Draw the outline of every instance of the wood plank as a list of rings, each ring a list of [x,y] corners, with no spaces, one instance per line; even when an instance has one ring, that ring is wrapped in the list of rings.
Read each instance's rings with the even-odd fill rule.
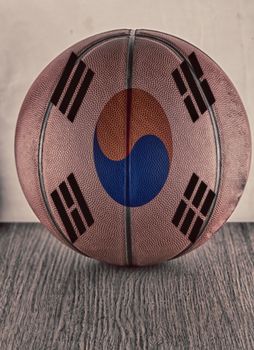
[[[253,301],[254,289],[253,262],[254,224],[227,223],[217,235],[201,248],[190,254],[163,264],[146,268],[120,268],[92,260],[75,253],[60,243],[40,224],[0,224],[0,350],[11,349],[150,349],[254,349],[253,325],[254,321],[254,305]]]

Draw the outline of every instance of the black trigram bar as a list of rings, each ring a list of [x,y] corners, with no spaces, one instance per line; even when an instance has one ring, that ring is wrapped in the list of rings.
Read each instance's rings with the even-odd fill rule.
[[[193,69],[196,78],[201,79],[204,73],[197,58],[195,53],[193,52],[188,56],[189,62],[185,59],[180,65],[181,71],[187,83],[196,103],[200,113],[203,114],[207,111],[207,106],[204,100],[199,88],[191,71]],[[186,107],[193,122],[195,122],[199,118],[199,114],[194,104],[190,95],[187,95],[184,99],[184,103]],[[172,72],[172,76],[179,91],[182,96],[187,92],[187,89],[184,81],[178,69],[176,69]],[[212,105],[215,101],[214,96],[206,79],[203,79],[200,83],[201,88],[206,98],[209,105]]]
[[[60,197],[56,189],[51,194],[53,201],[60,217],[68,235],[72,243],[76,241],[77,237],[75,230],[71,222],[67,213]]]
[[[196,186],[198,182],[199,178],[195,173],[193,173],[188,184],[184,193],[184,196],[189,200],[191,197]]]
[[[206,199],[205,199],[201,209],[201,213],[205,216],[206,216],[212,204],[215,197],[215,193],[211,190],[210,189],[207,195]]]
[[[82,193],[73,173],[71,173],[67,178],[69,184],[74,196],[79,206],[70,211],[70,216],[59,194],[58,189],[56,189],[51,193],[51,197],[57,210],[62,222],[69,237],[72,243],[76,241],[78,237],[76,231],[72,222],[73,221],[80,235],[81,235],[87,230],[84,223],[84,219],[89,227],[93,224],[94,220]],[[74,204],[74,201],[71,193],[65,181],[63,181],[59,186],[60,192],[68,209],[72,208]],[[81,211],[83,218],[83,220],[81,216],[79,211]]]
[[[85,226],[79,213],[77,209],[75,208],[71,213],[71,215],[78,229],[80,234],[84,233],[86,230]]]
[[[201,183],[200,183],[196,193],[195,194],[194,198],[193,199],[192,204],[197,208],[198,208],[203,197],[207,188],[207,186],[202,180]]]
[[[187,90],[183,80],[178,70],[179,69],[175,69],[172,74],[173,77],[176,84],[181,95],[184,95],[185,92],[187,92]]]
[[[188,94],[188,96],[184,98],[184,103],[190,115],[193,122],[195,122],[199,117],[199,116],[198,112],[197,112],[195,107],[190,96]]]
[[[181,200],[177,209],[172,220],[172,223],[177,227],[179,224],[186,208],[187,206],[187,204],[182,200]]]
[[[85,218],[88,225],[89,226],[91,226],[94,222],[94,220],[86,202],[78,184],[73,173],[71,173],[67,178],[70,185],[75,196],[77,200],[81,210]]]
[[[193,68],[195,72],[197,78],[200,79],[203,75],[203,71],[200,65],[198,60],[197,59],[195,52],[192,52],[188,57]]]
[[[195,99],[201,113],[203,114],[207,109],[206,105],[199,90],[197,85],[191,72],[188,64],[187,61],[184,60],[181,64],[180,66],[187,82],[192,93]]]
[[[186,235],[190,226],[195,215],[195,213],[190,207],[186,215],[180,230],[181,230],[182,233]]]
[[[89,87],[94,75],[94,72],[90,69],[88,69],[88,70],[81,85],[76,97],[72,105],[67,117],[71,122],[73,122],[77,113],[78,110],[82,102]]]
[[[83,61],[79,61],[75,71],[60,104],[59,109],[63,114],[65,114],[70,105],[70,108],[67,117],[72,123],[75,118],[81,104],[84,98],[94,76],[94,72],[90,69],[86,73],[75,98],[71,105],[71,101],[79,83],[85,70],[86,66]],[[57,85],[50,100],[56,107],[60,99],[67,84],[69,78],[71,74],[78,59],[78,57],[72,52],[64,69]]]
[[[85,65],[83,61],[80,61],[75,72],[69,85],[65,95],[61,103],[59,108],[62,113],[64,114],[66,111],[73,95],[78,84],[85,69]]]
[[[75,64],[77,57],[73,52],[72,52],[65,67],[58,83],[56,87],[52,96],[51,101],[54,105],[57,105],[58,102],[66,84],[69,77]]]
[[[193,173],[187,185],[185,190],[184,195],[189,204],[187,204],[185,200],[181,199],[173,217],[172,222],[177,228],[183,218],[183,221],[181,225],[180,230],[183,234],[187,235],[192,224],[194,220],[193,226],[188,237],[191,242],[194,242],[198,236],[204,221],[200,216],[195,214],[197,208],[198,209],[207,189],[207,185],[201,180],[198,186],[199,179],[200,180],[197,174]],[[215,193],[209,189],[199,212],[205,217],[209,211],[215,197]],[[192,204],[196,208],[195,210],[191,209]],[[187,211],[186,216],[185,214],[187,207],[189,207]],[[193,198],[191,202],[192,195]],[[195,215],[196,218],[194,222]]]
[[[189,235],[189,237],[188,237],[191,242],[194,243],[196,240],[201,228],[204,221],[203,219],[198,216],[197,217],[197,218]]]
[[[59,188],[61,192],[66,204],[68,207],[69,209],[74,203],[74,202],[72,198],[68,188],[65,182],[62,182],[59,186]]]

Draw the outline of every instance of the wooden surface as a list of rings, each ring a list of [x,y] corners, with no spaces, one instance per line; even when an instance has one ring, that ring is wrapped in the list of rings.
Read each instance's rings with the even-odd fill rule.
[[[121,268],[97,262],[77,254],[64,246],[54,238],[39,224],[0,224],[0,349],[37,349],[97,349],[134,349],[231,349],[254,349],[254,289],[253,262],[254,224],[228,224],[211,240],[205,246],[190,254],[172,261],[148,268]]]

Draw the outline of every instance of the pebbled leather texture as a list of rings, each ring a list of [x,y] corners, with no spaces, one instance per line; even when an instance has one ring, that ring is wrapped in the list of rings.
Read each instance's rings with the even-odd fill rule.
[[[90,37],[70,47],[52,61],[35,80],[28,92],[21,108],[16,127],[15,146],[16,165],[21,185],[28,202],[42,223],[63,243],[83,254],[106,262],[121,265],[147,265],[170,259],[194,249],[202,244],[216,232],[232,213],[242,193],[249,173],[251,150],[250,130],[245,110],[238,94],[231,81],[218,65],[202,51],[183,40],[161,32],[141,29],[134,31],[124,29],[107,32]],[[68,114],[81,88],[82,78],[78,82],[66,112],[61,111],[61,104],[75,78],[75,70],[81,60],[85,65],[83,77],[90,68],[94,74],[73,121],[68,120]],[[72,52],[78,57],[65,85],[58,103],[50,102]],[[77,239],[71,241],[51,195],[57,192],[74,229]],[[79,201],[73,193],[69,180],[70,174],[74,176],[90,213],[90,222],[88,215],[83,213]],[[192,176],[197,176],[198,181],[189,200],[184,194]],[[207,213],[203,215],[201,211],[209,191],[216,194]],[[187,90],[181,94],[172,75],[177,70]],[[95,140],[104,157],[105,164],[100,172],[94,144]],[[181,201],[187,206],[178,224],[174,223],[174,216]],[[198,217],[205,222],[193,241],[190,235]],[[67,187],[73,199],[68,208],[59,185]],[[197,120],[193,120],[185,104],[186,97],[193,105],[197,114]],[[187,81],[184,72],[186,65],[194,82],[191,89]],[[208,83],[215,101],[204,93],[204,80]],[[86,227],[81,235],[74,219],[78,215],[82,220],[80,231]],[[205,191],[198,205],[197,191],[200,185]],[[192,63],[195,58],[199,61],[202,75]],[[123,191],[118,201],[118,193],[114,194],[116,188]],[[191,222],[189,226],[186,217],[188,210]],[[195,95],[201,94],[201,101],[196,101]],[[134,40],[130,50],[130,37]],[[165,169],[166,158],[169,164]],[[186,218],[185,228],[181,230]]]

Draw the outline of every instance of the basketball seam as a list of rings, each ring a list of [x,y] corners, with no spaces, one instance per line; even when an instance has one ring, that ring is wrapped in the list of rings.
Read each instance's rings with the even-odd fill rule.
[[[157,41],[164,45],[165,47],[169,48],[181,59],[186,61],[190,69],[192,75],[203,98],[207,107],[213,129],[214,137],[215,141],[216,157],[216,175],[214,192],[216,193],[216,197],[207,215],[206,219],[203,224],[197,239],[194,243],[190,243],[185,249],[172,258],[175,258],[189,251],[201,236],[204,230],[208,224],[212,214],[215,206],[217,202],[219,191],[221,183],[222,163],[221,152],[221,144],[218,125],[217,125],[215,112],[212,106],[210,106],[206,97],[201,88],[200,83],[196,76],[193,68],[187,56],[186,56],[169,40],[159,38],[151,34],[144,33],[140,33],[136,32],[136,37],[147,38],[152,40]]]
[[[67,244],[69,246],[76,251],[85,256],[90,257],[75,246],[75,245],[71,244],[63,232],[55,219],[51,210],[44,182],[42,161],[43,157],[43,148],[46,131],[48,121],[53,104],[49,102],[46,108],[42,121],[39,139],[38,148],[38,170],[39,184],[42,197],[44,203],[49,216],[49,217],[59,233]],[[92,43],[78,53],[77,54],[79,61],[86,54],[94,48],[98,46],[102,43],[112,40],[123,37],[128,37],[128,34],[122,33],[124,34],[111,35],[105,38],[96,41]]]
[[[130,30],[129,35],[128,48],[127,52],[126,73],[126,87],[127,91],[126,112],[126,146],[125,169],[125,177],[124,181],[125,185],[125,231],[126,256],[127,264],[131,267],[133,258],[132,255],[132,241],[131,218],[130,198],[131,178],[131,156],[129,148],[131,143],[130,137],[131,133],[130,131],[131,125],[131,120],[132,86],[133,64],[133,56],[135,37],[135,30]]]

